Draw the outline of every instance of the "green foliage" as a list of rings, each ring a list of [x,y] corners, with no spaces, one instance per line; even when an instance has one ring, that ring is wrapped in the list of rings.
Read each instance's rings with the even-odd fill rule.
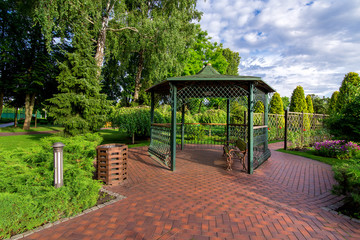
[[[94,158],[96,154],[95,147],[100,144],[101,139],[98,135],[92,134],[88,134],[83,136],[78,136],[71,138],[65,138],[57,136],[42,139],[40,146],[24,152],[22,150],[4,151],[0,151],[0,173],[1,177],[0,186],[0,238],[5,238],[39,226],[49,222],[58,220],[63,217],[71,216],[95,205],[101,185],[98,181],[92,179],[94,169],[93,164]],[[51,146],[55,143],[60,141],[65,144],[64,151],[64,186],[57,189],[53,187],[53,150]]]
[[[270,101],[270,113],[275,114],[284,114],[284,108],[282,98],[281,99],[280,94],[276,92],[272,97]]]
[[[307,106],[306,102],[303,88],[301,86],[297,86],[294,90],[291,97],[290,110],[290,111],[295,112],[307,112]]]
[[[307,95],[306,98],[307,109],[307,113],[314,113],[313,104],[312,98],[311,95]]]
[[[247,111],[247,108],[239,103],[240,102],[235,101],[233,102],[231,102],[230,111],[230,123],[233,124],[243,124],[244,122],[244,112]]]
[[[226,123],[226,118],[227,116],[225,111],[220,109],[209,109],[203,113],[198,117],[199,121],[199,123]]]
[[[288,148],[295,149],[301,149],[305,147],[308,147],[315,142],[323,141],[330,138],[330,135],[327,130],[323,129],[317,130],[308,130],[304,129],[299,131],[292,131],[288,132],[288,141],[290,141],[292,145]]]
[[[94,58],[92,56],[92,46],[91,42],[81,41],[81,38],[74,38],[73,43],[76,47],[75,52],[67,54],[67,60],[60,65],[61,72],[57,79],[59,83],[59,89],[60,93],[49,99],[50,104],[49,109],[49,115],[55,118],[55,123],[65,126],[64,133],[72,136],[89,132],[94,132],[100,129],[104,124],[107,119],[107,115],[109,111],[109,105],[105,95],[99,93],[101,88],[97,76],[97,69]]]
[[[360,78],[358,73],[352,72],[348,72],[350,73],[346,74],[342,82],[339,92],[336,104],[336,108],[338,112],[342,111],[347,105],[354,101],[355,95],[359,94],[358,90],[360,86]]]
[[[340,91],[336,91],[332,94],[329,104],[329,110],[328,110],[330,114],[335,113],[337,108],[337,103],[339,92]]]
[[[353,217],[360,218],[360,158],[356,159],[350,160],[347,162],[333,166],[334,176],[339,185],[334,185],[332,190],[334,194],[339,195],[345,195],[345,204],[346,208],[345,210],[345,214],[348,214]]]
[[[320,97],[313,94],[309,95],[311,96],[313,105],[314,112],[318,114],[324,114],[328,113],[329,103],[330,99],[328,97],[324,97],[324,95],[321,99]]]
[[[240,62],[241,57],[240,57],[238,52],[234,52],[232,51],[228,48],[227,48],[223,50],[223,53],[222,53],[228,63],[228,66],[225,73],[227,75],[239,75],[238,73],[238,69]]]
[[[209,63],[221,74],[226,74],[226,72],[230,63],[227,59],[231,60],[232,68],[228,70],[233,72],[233,65],[236,64],[236,53],[227,51],[224,53],[222,44],[214,43],[211,42],[207,32],[201,30],[200,25],[196,25],[196,41],[188,51],[190,56],[186,59],[183,74],[184,75],[194,75],[200,71],[203,67],[205,62]]]
[[[257,101],[254,107],[254,113],[264,113],[264,105],[262,101]]]
[[[332,134],[337,138],[344,139],[349,141],[353,140],[354,141],[360,141],[360,127],[359,123],[360,115],[360,95],[353,100],[354,101],[349,103],[338,113],[333,113],[327,121],[327,124],[330,129]],[[360,87],[357,88],[360,90]]]
[[[290,100],[289,97],[285,96],[283,97],[281,97],[281,98],[283,105],[284,111],[288,108],[290,104]]]

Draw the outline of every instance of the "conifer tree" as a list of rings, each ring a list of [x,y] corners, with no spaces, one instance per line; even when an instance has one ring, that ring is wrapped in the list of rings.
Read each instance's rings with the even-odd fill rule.
[[[314,113],[313,104],[311,95],[307,95],[306,97],[307,111],[309,113]]]
[[[264,105],[261,101],[257,101],[254,108],[254,112],[257,113],[264,113]]]
[[[291,97],[290,110],[290,111],[295,112],[306,112],[307,110],[307,106],[306,102],[303,88],[301,86],[297,86],[294,90]]]
[[[330,114],[336,112],[337,103],[339,92],[340,91],[336,91],[332,94],[329,104],[329,108],[328,110]]]
[[[284,114],[283,102],[281,98],[279,93],[275,92],[270,101],[270,113],[275,114]]]
[[[340,112],[345,106],[353,101],[357,92],[356,87],[360,85],[360,78],[358,73],[352,72],[348,72],[350,73],[346,74],[342,82],[339,92],[336,105],[336,110]]]
[[[106,95],[99,93],[101,89],[98,79],[96,62],[93,56],[93,47],[91,42],[85,37],[80,37],[78,35],[73,38],[73,45],[76,49],[71,53],[67,53],[67,60],[60,65],[61,72],[57,78],[59,84],[58,88],[60,93],[56,94],[53,98],[49,99],[50,104],[49,109],[49,115],[55,118],[55,123],[63,125],[65,128],[64,133],[67,135],[74,135],[97,131],[105,122],[107,114],[109,110],[109,104],[106,99]],[[86,34],[85,29],[82,34]]]

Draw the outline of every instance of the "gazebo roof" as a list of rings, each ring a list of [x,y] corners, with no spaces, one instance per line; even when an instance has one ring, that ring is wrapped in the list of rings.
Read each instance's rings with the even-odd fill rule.
[[[261,90],[266,93],[275,92],[275,90],[271,87],[259,77],[251,76],[222,75],[218,72],[209,64],[196,74],[189,76],[171,77],[162,82],[158,84],[154,85],[145,91],[149,92],[153,91],[157,93],[169,93],[170,83],[174,83],[178,87],[182,88],[190,84],[236,84],[247,90],[250,82],[254,82],[257,88]]]

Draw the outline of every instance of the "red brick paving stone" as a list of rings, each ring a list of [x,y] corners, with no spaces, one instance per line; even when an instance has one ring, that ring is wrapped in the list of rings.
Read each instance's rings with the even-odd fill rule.
[[[224,171],[224,166],[219,166],[218,161],[225,161],[220,149],[194,150],[179,151],[177,156],[177,170],[172,173],[147,156],[146,147],[129,149],[128,182],[118,186],[106,186],[107,189],[126,196],[127,198],[108,206],[31,235],[27,239],[149,239],[178,239],[185,240],[195,239],[307,239],[311,238],[326,239],[359,239],[360,224],[326,211],[321,208],[336,203],[340,198],[330,194],[331,187],[334,182],[331,166],[304,158],[272,151],[272,157],[250,176],[241,171],[241,165],[236,161],[233,172]],[[271,144],[269,148],[274,149],[281,144]]]

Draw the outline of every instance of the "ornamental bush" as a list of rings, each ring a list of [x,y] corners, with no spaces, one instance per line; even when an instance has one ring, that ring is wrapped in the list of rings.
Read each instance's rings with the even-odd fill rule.
[[[338,184],[333,186],[332,192],[337,195],[341,195],[345,196],[345,201],[344,210],[341,211],[346,214],[356,218],[360,218],[360,160],[358,156],[357,159],[348,160],[347,162],[333,166],[334,176]]]
[[[94,170],[93,163],[96,153],[95,147],[99,145],[102,139],[96,134],[89,134],[82,136],[78,136],[70,138],[57,137],[49,137],[41,140],[41,143],[30,151],[23,152],[22,150],[8,151],[0,151],[0,239],[9,237],[42,225],[48,222],[52,222],[60,219],[64,217],[71,216],[95,205],[98,197],[101,184],[99,181],[92,179]],[[64,151],[64,186],[57,189],[53,187],[53,150],[51,146],[56,142],[62,142],[65,144]]]
[[[341,159],[349,159],[357,155],[358,152],[360,152],[360,146],[353,142],[347,142],[344,140],[326,140],[328,141],[320,142],[316,142],[314,145],[314,149],[316,154],[327,157],[335,157]]]

